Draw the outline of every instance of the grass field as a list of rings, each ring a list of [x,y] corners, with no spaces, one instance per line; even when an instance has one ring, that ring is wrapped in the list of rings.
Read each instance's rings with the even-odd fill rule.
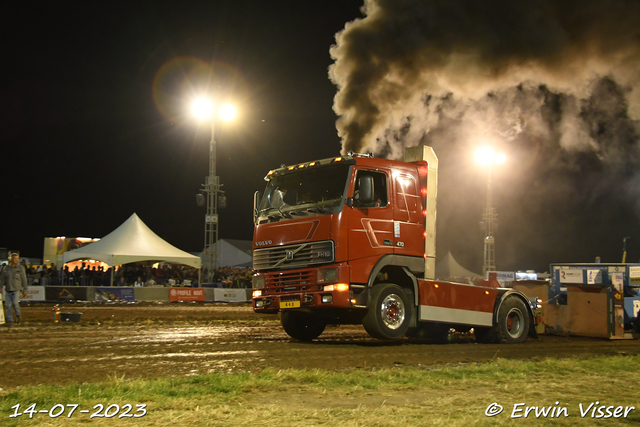
[[[213,374],[176,379],[130,380],[114,372],[107,383],[79,384],[67,387],[35,386],[0,392],[0,425],[75,426],[133,425],[148,426],[182,425],[197,426],[421,426],[542,424],[547,425],[637,425],[640,421],[640,355],[582,359],[575,358],[522,361],[496,359],[489,363],[396,368],[380,370],[349,369],[321,370],[265,370],[258,374]],[[485,413],[493,402],[503,407],[503,412],[488,418]],[[525,419],[526,407],[539,407],[531,410]],[[32,411],[51,410],[51,414],[42,412],[28,414]],[[540,413],[543,408],[548,411],[546,417]],[[78,405],[69,418],[73,405]],[[90,418],[97,411],[101,416]],[[598,418],[601,405],[603,417]]]

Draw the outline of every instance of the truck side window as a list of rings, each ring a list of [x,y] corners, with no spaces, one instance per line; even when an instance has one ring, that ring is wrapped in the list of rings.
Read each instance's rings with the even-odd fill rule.
[[[365,170],[361,170],[357,172],[354,194],[354,201],[355,207],[364,208],[371,208],[386,207],[388,203],[387,179],[385,173]],[[374,181],[374,199],[372,203],[365,204],[359,202],[359,181],[361,176],[372,176]]]

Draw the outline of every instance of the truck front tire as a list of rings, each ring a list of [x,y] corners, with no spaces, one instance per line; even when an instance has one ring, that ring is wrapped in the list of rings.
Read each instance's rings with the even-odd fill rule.
[[[293,338],[302,341],[310,341],[321,335],[325,328],[326,324],[322,319],[309,313],[292,310],[282,311],[281,317],[281,321],[283,328],[288,335]]]
[[[403,289],[396,285],[387,283],[374,286],[370,295],[370,302],[368,310],[362,321],[364,328],[372,337],[385,340],[393,340],[401,338],[408,330],[413,308]]]

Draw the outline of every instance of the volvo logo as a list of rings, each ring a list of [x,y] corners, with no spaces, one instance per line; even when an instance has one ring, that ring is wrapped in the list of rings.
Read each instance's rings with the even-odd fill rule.
[[[294,258],[294,252],[292,251],[287,251],[286,254],[286,260],[293,260]]]
[[[272,240],[267,240],[263,241],[260,241],[255,243],[257,247],[271,245],[273,243]]]

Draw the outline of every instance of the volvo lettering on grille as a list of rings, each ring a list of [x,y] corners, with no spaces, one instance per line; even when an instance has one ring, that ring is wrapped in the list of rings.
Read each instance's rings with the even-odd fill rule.
[[[255,249],[253,254],[254,258],[254,269],[259,270],[272,269],[277,268],[281,269],[299,267],[304,267],[317,264],[326,264],[334,261],[334,241],[328,240],[327,241],[311,242],[301,244]]]

